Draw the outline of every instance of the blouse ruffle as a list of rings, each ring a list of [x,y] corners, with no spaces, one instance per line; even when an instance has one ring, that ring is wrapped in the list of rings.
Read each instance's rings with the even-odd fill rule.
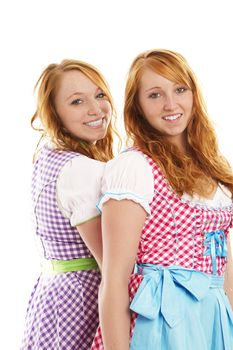
[[[81,155],[67,162],[60,172],[57,182],[57,197],[58,205],[63,215],[69,219],[72,226],[77,226],[95,217],[101,215],[95,206],[100,197],[101,182],[105,166],[106,163],[91,159],[85,156]]]
[[[150,205],[154,195],[153,175],[150,166],[145,158],[141,155],[134,151],[128,151],[122,153],[114,159],[109,161],[106,165],[102,182],[102,187],[101,191],[103,195],[100,199],[97,205],[98,209],[101,211],[104,203],[110,199],[120,200],[125,199],[133,200],[135,202],[141,205],[148,214],[151,212]]]

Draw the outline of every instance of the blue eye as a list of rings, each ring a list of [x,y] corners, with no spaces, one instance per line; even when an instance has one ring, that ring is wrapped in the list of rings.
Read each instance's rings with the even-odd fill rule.
[[[76,99],[72,101],[71,104],[72,105],[78,105],[82,103],[82,100],[80,99]]]
[[[149,96],[149,98],[153,98],[154,99],[159,97],[162,95],[159,93],[151,93]]]

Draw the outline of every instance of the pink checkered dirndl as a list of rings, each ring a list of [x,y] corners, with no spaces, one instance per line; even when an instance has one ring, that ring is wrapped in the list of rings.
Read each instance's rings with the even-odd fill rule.
[[[98,324],[98,314],[97,297],[100,280],[100,271],[92,269],[55,274],[47,273],[42,273],[35,286],[30,299],[26,317],[26,325],[21,350],[89,350]],[[75,157],[80,156],[76,153],[54,150],[44,147],[34,167],[32,182],[32,193],[36,233],[41,242],[44,258],[48,260],[67,260],[93,257],[82,240],[76,228],[71,226],[68,219],[63,216],[58,207],[56,199],[56,183],[59,172],[66,162]]]
[[[154,180],[154,196],[150,205],[152,214],[147,218],[142,231],[137,256],[137,263],[135,271],[130,277],[129,286],[131,317],[131,333],[130,350],[233,350],[233,314],[228,300],[223,290],[223,278],[226,262],[226,244],[230,226],[232,228],[233,206],[214,208],[192,203],[177,196],[170,186],[156,163],[146,155],[144,155],[152,169]],[[104,350],[100,326],[96,334],[91,350]],[[156,293],[161,296],[153,297]]]

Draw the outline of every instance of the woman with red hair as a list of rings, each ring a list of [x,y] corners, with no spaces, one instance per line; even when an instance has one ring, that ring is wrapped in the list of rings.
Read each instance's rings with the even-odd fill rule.
[[[46,142],[37,154],[33,169],[32,184],[32,194],[33,214],[35,225],[35,232],[40,248],[42,267],[42,272],[35,286],[30,299],[26,319],[26,325],[21,350],[83,350],[90,349],[98,324],[98,291],[101,275],[98,267],[102,260],[102,247],[100,214],[96,208],[96,202],[100,194],[100,185],[106,161],[113,158],[113,143],[115,111],[111,94],[107,83],[103,75],[93,66],[83,61],[68,59],[56,64],[50,64],[43,71],[36,86],[38,92],[36,111],[32,118],[32,125],[35,129],[35,122],[39,120],[39,129],[42,133],[42,137]]]
[[[124,115],[126,131],[131,147],[107,164],[103,181],[102,191],[103,195],[98,205],[102,212],[103,257],[102,278],[100,290],[100,320],[102,335],[100,329],[96,336],[92,349],[119,350],[198,350],[233,350],[233,314],[229,299],[233,306],[233,265],[229,239],[229,232],[233,222],[233,174],[229,164],[219,151],[214,130],[209,119],[196,77],[183,56],[175,52],[167,50],[151,50],[138,55],[132,63],[126,85]],[[225,292],[223,288],[225,276]]]

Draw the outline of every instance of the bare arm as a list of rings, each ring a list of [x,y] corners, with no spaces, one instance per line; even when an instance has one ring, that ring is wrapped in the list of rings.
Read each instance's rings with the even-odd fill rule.
[[[225,274],[225,282],[224,287],[227,295],[231,304],[231,306],[233,311],[233,238],[232,236],[233,232],[230,232],[229,238],[228,241],[228,259],[227,266]]]
[[[141,231],[146,217],[146,213],[140,205],[128,200],[110,200],[104,204],[102,216],[103,254],[103,276],[101,285],[99,298],[100,320],[105,350],[129,350],[130,320],[128,287],[129,277],[132,272],[137,252]]]
[[[102,262],[102,245],[101,224],[101,218],[99,215],[99,217],[91,219],[91,220],[77,226],[77,228],[84,242],[96,260],[100,268],[101,268]]]

